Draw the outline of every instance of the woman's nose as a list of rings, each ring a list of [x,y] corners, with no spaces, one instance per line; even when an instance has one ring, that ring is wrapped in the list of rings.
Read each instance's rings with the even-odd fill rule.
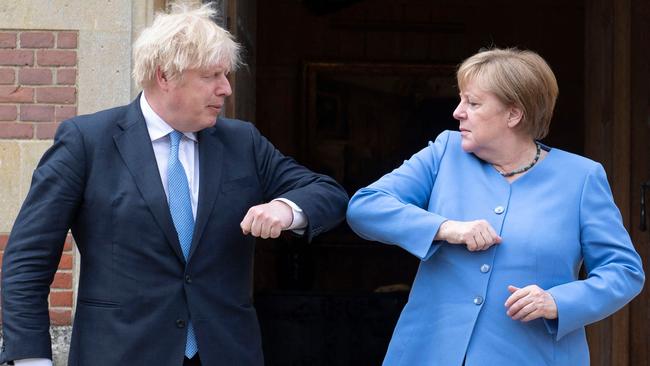
[[[462,102],[458,104],[458,105],[454,111],[453,113],[453,117],[457,120],[460,120],[464,118],[465,114],[464,110],[462,107]]]

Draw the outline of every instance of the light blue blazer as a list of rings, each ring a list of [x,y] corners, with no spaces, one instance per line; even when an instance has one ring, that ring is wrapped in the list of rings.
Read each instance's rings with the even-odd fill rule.
[[[615,205],[603,167],[594,161],[557,149],[551,149],[546,157],[523,176],[512,183],[507,181],[489,164],[462,150],[459,133],[447,131],[401,166],[353,196],[348,207],[347,220],[354,231],[366,239],[397,245],[422,259],[408,301],[397,324],[383,365],[421,365],[458,366],[466,357],[465,366],[552,365],[578,366],[590,364],[584,326],[604,318],[623,306],[641,291],[644,275],[640,259],[622,223],[621,214]],[[539,319],[526,323],[509,319],[504,304],[509,295],[507,285],[522,287],[535,284],[552,293],[558,308],[558,319],[551,321]],[[486,219],[504,240],[486,251],[470,252],[462,245],[453,245],[433,239],[441,223],[447,219],[464,221]],[[579,270],[583,261],[588,277],[578,281]]]

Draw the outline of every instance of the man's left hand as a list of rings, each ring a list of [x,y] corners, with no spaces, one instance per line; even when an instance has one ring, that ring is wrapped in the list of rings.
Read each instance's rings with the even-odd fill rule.
[[[521,288],[513,286],[508,286],[508,290],[511,294],[504,305],[507,309],[507,315],[514,320],[519,320],[526,322],[539,318],[552,319],[556,319],[558,315],[557,310],[557,306],[554,299],[551,294],[545,291],[536,285],[531,285]]]
[[[291,207],[282,201],[275,200],[267,203],[251,207],[240,224],[244,236],[250,234],[255,237],[260,237],[264,239],[271,238],[276,238],[280,235],[282,230],[288,228],[291,224],[293,219],[293,215]]]

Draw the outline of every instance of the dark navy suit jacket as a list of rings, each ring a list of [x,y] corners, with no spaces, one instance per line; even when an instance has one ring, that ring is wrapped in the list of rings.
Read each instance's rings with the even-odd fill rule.
[[[180,366],[183,358],[187,320],[192,317],[203,365],[262,365],[263,361],[258,323],[252,301],[254,238],[242,234],[239,224],[250,207],[280,197],[285,197],[300,206],[310,221],[305,234],[308,239],[334,226],[344,217],[348,196],[332,178],[313,173],[279,152],[250,123],[220,118],[215,126],[198,132],[200,164],[200,190],[193,244],[187,263],[183,257],[170,214],[145,122],[137,99],[129,105],[75,118],[62,123],[51,148],[45,153],[34,174],[31,188],[16,221],[5,251],[2,273],[2,306],[4,342],[0,361],[27,358],[51,357],[47,296],[62,250],[65,237],[70,228],[81,255],[80,279],[68,365],[93,366],[137,365]]]

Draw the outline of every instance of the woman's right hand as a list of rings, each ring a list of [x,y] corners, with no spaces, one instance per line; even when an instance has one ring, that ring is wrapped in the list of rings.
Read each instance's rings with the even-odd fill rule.
[[[462,244],[466,245],[469,251],[473,251],[486,250],[495,244],[501,243],[501,238],[486,220],[464,221],[458,221],[448,220],[442,223],[434,239],[446,241],[451,244]]]

